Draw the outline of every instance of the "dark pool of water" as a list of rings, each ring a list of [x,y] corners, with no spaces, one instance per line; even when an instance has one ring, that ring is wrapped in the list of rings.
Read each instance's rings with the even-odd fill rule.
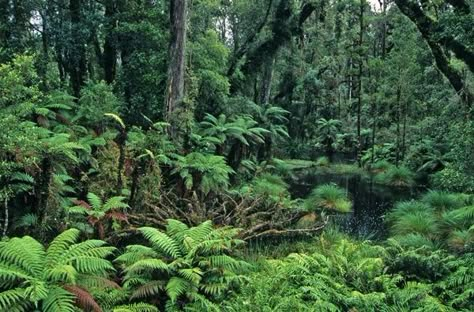
[[[314,188],[321,184],[334,183],[346,190],[353,203],[353,209],[351,213],[342,215],[336,218],[337,223],[343,231],[355,236],[376,239],[381,239],[387,236],[387,227],[384,221],[384,216],[393,206],[395,202],[406,200],[416,197],[420,191],[412,188],[399,188],[382,186],[375,184],[371,178],[358,175],[343,175],[331,173],[321,173],[314,170],[305,170],[293,174],[292,178],[288,181],[290,185],[290,192],[293,198],[306,198]]]

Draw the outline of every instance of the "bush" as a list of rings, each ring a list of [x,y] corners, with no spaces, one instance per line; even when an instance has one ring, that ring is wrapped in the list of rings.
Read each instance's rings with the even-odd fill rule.
[[[442,190],[450,192],[455,192],[474,193],[474,181],[472,177],[457,169],[453,166],[449,165],[442,170],[430,176],[430,183],[433,188]]]

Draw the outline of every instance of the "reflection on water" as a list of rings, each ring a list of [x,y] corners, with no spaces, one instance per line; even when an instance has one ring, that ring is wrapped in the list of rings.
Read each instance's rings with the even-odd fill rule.
[[[342,215],[336,219],[342,230],[350,234],[366,238],[375,238],[380,239],[384,238],[387,234],[386,226],[384,222],[384,216],[393,206],[394,202],[411,199],[416,196],[417,192],[415,189],[407,188],[401,188],[381,186],[373,183],[372,179],[368,177],[362,177],[356,174],[348,175],[344,175],[332,173],[322,173],[315,170],[304,170],[293,174],[289,181],[290,187],[290,192],[293,198],[306,198],[313,189],[321,184],[334,183],[346,190],[353,203],[353,211],[349,214]]]

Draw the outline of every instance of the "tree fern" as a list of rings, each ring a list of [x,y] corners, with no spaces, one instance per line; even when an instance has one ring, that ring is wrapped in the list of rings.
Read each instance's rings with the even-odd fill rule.
[[[107,275],[114,270],[110,262],[104,259],[113,253],[116,248],[104,246],[104,241],[86,241],[78,244],[79,230],[71,229],[62,233],[53,240],[48,248],[44,248],[41,244],[31,237],[14,238],[0,243],[0,283],[5,291],[0,294],[0,308],[5,310],[15,306],[19,311],[28,311],[35,306],[40,305],[43,311],[48,312],[76,311],[75,305],[86,304],[95,311],[99,311],[98,305],[90,295],[86,286],[89,278],[102,277],[106,279]]]
[[[125,273],[124,284],[127,289],[132,290],[132,298],[142,298],[150,300],[158,295],[165,295],[170,299],[169,308],[180,302],[196,303],[199,298],[217,299],[231,286],[239,282],[238,276],[248,268],[248,264],[234,258],[229,255],[233,247],[241,243],[233,237],[238,233],[231,228],[213,228],[212,223],[208,221],[194,227],[189,227],[178,220],[169,220],[165,232],[149,227],[145,227],[138,229],[148,241],[150,247],[135,245],[127,247],[126,252],[115,260],[122,265]]]

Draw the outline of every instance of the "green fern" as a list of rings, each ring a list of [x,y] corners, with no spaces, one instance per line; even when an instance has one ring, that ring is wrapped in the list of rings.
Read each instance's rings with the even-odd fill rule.
[[[104,241],[85,241],[77,244],[80,232],[75,229],[70,229],[57,236],[51,243],[48,248],[43,247],[39,242],[28,236],[20,238],[14,238],[0,243],[0,284],[4,291],[0,293],[0,309],[5,310],[14,308],[20,311],[30,311],[36,306],[42,306],[42,311],[50,312],[76,311],[76,304],[81,303],[98,306],[92,297],[88,295],[87,288],[88,280],[103,277],[105,282],[109,273],[114,271],[112,264],[105,259],[116,250],[112,247],[106,247]],[[100,283],[103,288],[114,283]],[[72,290],[81,288],[79,293]]]
[[[195,227],[189,227],[178,220],[168,220],[166,232],[148,227],[138,229],[149,243],[150,247],[136,245],[128,246],[125,253],[120,256],[115,260],[123,267],[125,273],[124,286],[132,292],[132,298],[150,299],[158,295],[166,295],[170,300],[169,307],[173,306],[180,301],[197,304],[201,300],[213,300],[223,295],[230,286],[240,283],[240,273],[248,269],[248,263],[235,259],[228,254],[234,247],[244,243],[234,238],[238,231],[231,228],[223,228],[215,229],[210,221],[205,222]]]

